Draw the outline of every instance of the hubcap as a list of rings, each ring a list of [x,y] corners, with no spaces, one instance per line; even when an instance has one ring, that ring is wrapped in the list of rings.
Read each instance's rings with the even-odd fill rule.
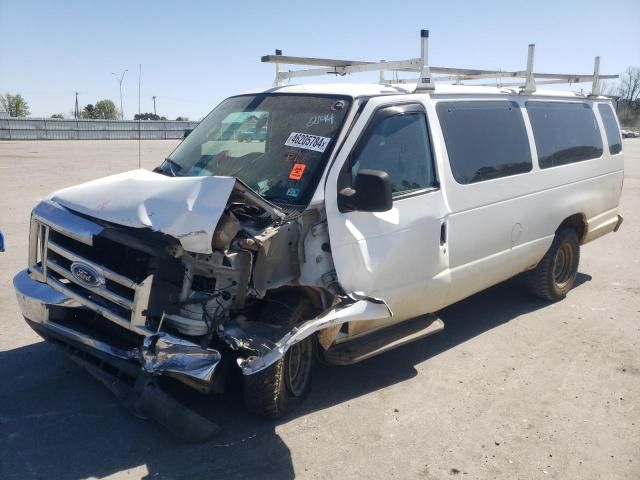
[[[564,242],[557,251],[554,258],[553,277],[558,288],[563,288],[571,279],[573,275],[574,255],[573,249],[570,244]]]
[[[302,394],[307,383],[310,372],[310,365],[311,359],[308,353],[308,342],[304,341],[292,346],[288,351],[285,370],[286,372],[285,382],[290,392],[296,397]]]

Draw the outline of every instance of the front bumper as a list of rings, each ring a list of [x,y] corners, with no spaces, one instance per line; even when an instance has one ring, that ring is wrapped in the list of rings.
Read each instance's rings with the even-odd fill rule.
[[[32,279],[27,270],[23,270],[16,275],[13,281],[19,305],[26,321],[38,334],[55,345],[81,353],[101,363],[105,363],[134,378],[141,374],[170,376],[202,391],[209,392],[215,385],[215,372],[221,360],[221,355],[217,350],[203,348],[199,345],[163,332],[147,336],[134,335],[130,333],[126,341],[109,336],[106,331],[89,327],[83,320],[89,316],[95,319],[95,314],[47,284]],[[114,328],[110,321],[100,317],[105,327]]]
[[[122,342],[111,342],[97,334],[90,334],[82,321],[94,313],[48,285],[32,279],[26,269],[16,275],[13,282],[19,304],[26,321],[43,338],[69,355],[72,360],[90,373],[111,391],[123,404],[141,418],[151,418],[180,438],[190,442],[207,441],[221,431],[219,426],[178,402],[165,392],[155,380],[158,375],[170,376],[203,391],[210,391],[216,380],[215,371],[221,359],[220,353],[164,333],[144,337],[138,336],[138,341],[125,346]],[[105,327],[109,326],[109,321],[103,318],[97,318],[103,322]]]

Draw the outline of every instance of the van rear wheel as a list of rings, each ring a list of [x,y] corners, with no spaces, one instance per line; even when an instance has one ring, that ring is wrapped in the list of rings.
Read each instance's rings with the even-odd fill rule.
[[[525,273],[525,278],[531,292],[538,297],[547,300],[556,301],[564,298],[574,285],[579,264],[580,248],[578,237],[575,230],[567,228],[561,230],[555,235],[552,245],[535,269]]]

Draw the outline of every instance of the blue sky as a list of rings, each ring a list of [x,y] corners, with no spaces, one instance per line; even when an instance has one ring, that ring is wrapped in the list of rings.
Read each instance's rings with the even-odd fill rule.
[[[601,73],[620,73],[629,65],[640,66],[640,0],[580,1],[484,1],[480,2],[376,1],[224,1],[59,1],[0,0],[0,92],[21,93],[29,102],[33,117],[73,111],[74,91],[79,91],[81,106],[107,97],[119,103],[118,83],[110,73],[129,68],[123,83],[125,117],[132,117],[138,106],[138,64],[142,64],[142,111],[153,111],[152,94],[157,96],[158,113],[172,119],[181,114],[199,120],[224,97],[252,89],[269,87],[273,80],[274,66],[260,63],[260,57],[278,48],[291,55],[374,60],[419,57],[419,29],[430,29],[430,64],[441,66],[516,69],[525,69],[527,43],[536,43],[535,71],[544,72],[591,73],[594,55],[601,55]],[[375,74],[353,75],[349,81],[376,81]]]

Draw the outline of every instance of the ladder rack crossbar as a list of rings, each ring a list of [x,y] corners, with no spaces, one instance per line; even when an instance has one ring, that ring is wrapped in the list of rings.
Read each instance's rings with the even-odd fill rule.
[[[267,55],[260,58],[262,63],[271,63],[293,65],[318,66],[329,67],[343,67],[355,65],[361,65],[374,63],[374,62],[347,60],[305,57],[288,56],[282,55]]]
[[[327,74],[340,75],[371,71],[384,71],[417,72],[421,71],[420,58],[406,60],[375,62],[285,56],[269,55],[262,57],[262,62],[286,65],[297,65],[320,66],[325,68],[295,70],[280,72],[281,79],[316,76],[321,76]],[[457,68],[449,67],[431,66],[430,69],[432,74],[448,74],[448,76],[435,77],[434,80],[442,81],[471,80],[487,78],[527,78],[527,71],[515,71]],[[541,73],[533,72],[535,78],[543,79],[564,80],[560,83],[578,83],[592,80],[594,75]],[[616,75],[599,75],[599,79],[613,79],[619,77]]]
[[[280,71],[278,76],[280,80],[285,80],[293,78],[319,76],[328,74],[337,75],[344,75],[353,73],[357,73],[373,71],[390,71],[417,72],[421,72],[420,59],[410,59],[407,60],[384,62],[385,68],[381,68],[380,63],[369,63],[361,62],[355,65],[341,66],[327,66],[324,68],[320,68],[299,70],[287,71],[286,72]],[[331,71],[328,67],[332,68]]]
[[[595,58],[594,73],[590,75],[563,73],[537,73],[533,71],[533,66],[535,45],[531,44],[529,46],[526,70],[507,71],[501,70],[442,67],[428,65],[427,55],[429,31],[421,30],[421,57],[395,61],[381,61],[377,62],[367,61],[308,57],[286,56],[278,49],[275,54],[261,57],[262,63],[273,63],[276,67],[275,85],[282,85],[285,81],[297,78],[330,75],[344,75],[354,73],[379,71],[380,75],[380,83],[395,84],[417,83],[416,90],[433,90],[433,82],[452,82],[457,83],[468,80],[496,79],[496,83],[485,83],[476,85],[518,86],[523,88],[523,93],[535,92],[537,84],[577,83],[592,82],[592,95],[599,95],[599,81],[606,79],[616,79],[619,75],[599,75],[599,57]],[[417,72],[421,76],[416,79],[385,79],[383,74],[387,72]],[[317,68],[312,68],[283,71],[281,65],[294,65]],[[512,82],[516,79],[523,79],[523,82]],[[513,81],[504,84],[502,80]],[[439,76],[432,77],[433,73]]]

